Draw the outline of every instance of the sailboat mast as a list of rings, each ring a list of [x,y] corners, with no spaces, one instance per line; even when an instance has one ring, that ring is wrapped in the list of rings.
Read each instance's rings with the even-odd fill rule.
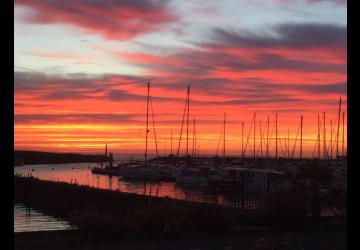
[[[225,152],[226,149],[225,144],[225,140],[226,142],[225,138],[226,132],[225,134],[226,122],[226,114],[224,111],[224,130],[223,145],[223,156],[225,159],[225,154],[226,150]]]
[[[148,135],[149,129],[148,131],[149,115],[149,102],[150,88],[150,84],[148,81],[147,86],[147,105],[146,122],[146,135],[145,152],[145,164],[147,164],[147,159],[148,143]]]
[[[288,148],[287,143],[288,141],[287,134],[285,134],[284,139],[284,154],[283,152],[284,158],[287,158],[287,154]]]
[[[303,136],[303,117],[301,114],[301,123],[300,127],[301,125],[300,134],[300,159],[302,159],[302,150]]]
[[[244,142],[244,123],[242,120],[242,132],[241,130],[242,137],[241,135],[242,141],[241,147],[242,151],[242,158],[244,158],[244,144],[243,146]]]
[[[320,160],[320,118],[318,113],[318,157]]]
[[[155,123],[154,113],[152,101],[151,91],[149,91],[149,98],[151,110],[152,121],[154,134],[155,145],[156,153],[156,157],[159,157],[159,154],[157,142],[156,130]]]
[[[290,140],[289,131],[289,127],[288,129],[287,144],[287,154],[289,159],[290,157],[290,150],[289,152],[290,144]]]
[[[344,156],[344,136],[345,138],[344,134],[344,130],[345,118],[345,112],[343,112],[342,117],[342,156]]]
[[[278,116],[277,112],[275,118],[275,122],[276,130],[275,128],[276,132],[276,139],[275,137],[276,141],[275,139],[276,145],[276,158],[278,158]]]
[[[192,145],[192,155],[194,158],[195,154],[195,119],[193,119],[193,136],[192,140],[193,138]]]
[[[190,105],[189,101],[190,87],[188,84],[187,97],[187,136],[186,151],[186,157],[188,154],[188,147],[189,139],[188,141],[189,137],[189,103]]]
[[[194,131],[195,139],[194,146],[195,158],[197,155],[197,140],[196,125],[196,121],[194,118]]]
[[[253,149],[254,151],[253,156],[255,159],[256,155],[256,151],[255,149],[256,143],[255,144],[256,129],[256,113],[254,113],[254,126],[253,141]]]
[[[323,143],[323,151],[324,149],[323,156],[323,157],[325,160],[327,152],[326,147],[326,125],[325,112],[323,112],[323,134],[324,132],[323,138],[324,142]]]
[[[334,158],[333,157],[333,139],[332,141],[333,135],[333,125],[332,120],[330,120],[331,130],[330,145],[330,159]]]
[[[170,154],[172,155],[172,141],[173,137],[172,130],[171,128],[171,144],[170,148],[171,146],[171,150]]]
[[[261,119],[259,122],[260,126],[260,158],[262,158],[262,151],[263,151],[262,147],[263,135],[261,123]]]
[[[268,115],[267,124],[267,137],[266,144],[267,146],[266,145],[267,149],[266,156],[268,159],[269,155],[269,117]]]
[[[341,106],[341,96],[339,102],[338,118],[337,134],[336,141],[336,157],[338,156],[339,150],[339,138],[340,122]]]

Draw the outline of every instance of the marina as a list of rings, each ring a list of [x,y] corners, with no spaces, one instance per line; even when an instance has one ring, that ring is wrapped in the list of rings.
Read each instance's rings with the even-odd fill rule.
[[[15,249],[37,250],[46,249],[56,250],[73,249],[224,250],[347,249],[348,190],[348,170],[352,169],[351,155],[348,151],[348,121],[350,108],[348,86],[347,54],[347,1],[337,0],[203,1],[158,0],[106,1],[93,0],[65,1],[17,0],[6,13],[14,11],[12,33],[6,39],[14,35],[14,60],[6,65],[14,68],[4,90],[10,87],[3,111],[8,114],[2,134],[11,147],[4,147],[3,167],[13,169],[4,180],[12,179],[14,192],[7,211],[13,212],[14,226],[7,228],[14,237]],[[9,194],[9,185],[5,184],[4,192]]]
[[[29,165],[15,168],[15,175],[24,176],[31,176],[43,180],[47,180],[55,182],[64,182],[72,184],[82,185],[102,189],[152,196],[161,197],[166,197],[174,199],[212,203],[224,205],[231,204],[233,196],[238,192],[232,192],[228,195],[221,190],[209,190],[205,187],[186,185],[179,185],[174,181],[134,180],[128,180],[111,175],[105,175],[91,174],[90,167],[91,165],[84,163],[78,163],[76,164],[44,165]]]
[[[264,202],[259,202],[272,193],[276,191],[283,191],[291,187],[292,183],[296,178],[293,176],[299,176],[299,171],[302,161],[285,161],[281,163],[278,160],[276,164],[268,159],[262,163],[258,161],[255,168],[240,168],[236,167],[216,168],[188,169],[186,174],[182,169],[175,170],[175,176],[188,176],[188,180],[181,182],[178,177],[173,180],[165,180],[149,178],[123,178],[120,170],[119,175],[98,174],[90,173],[93,165],[86,163],[42,165],[28,165],[16,167],[13,174],[26,177],[32,177],[55,182],[63,182],[96,188],[157,197],[165,197],[174,199],[210,203],[226,206],[236,207],[248,210],[260,208],[264,206]],[[319,189],[329,192],[330,188],[339,192],[346,192],[346,172],[343,171],[346,162],[339,161],[331,166],[337,170],[328,186],[319,186]],[[307,190],[311,187],[305,179],[298,177],[297,183]],[[262,164],[269,166],[274,166],[272,170],[261,169]],[[202,161],[207,162],[209,158],[204,157]],[[251,166],[250,163],[243,163],[247,166]],[[253,160],[247,159],[248,162],[253,162]],[[231,160],[236,163],[240,160]]]

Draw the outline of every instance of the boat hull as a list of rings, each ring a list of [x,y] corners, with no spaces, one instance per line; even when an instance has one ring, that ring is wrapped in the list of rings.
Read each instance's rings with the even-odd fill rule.
[[[117,169],[108,169],[98,168],[94,168],[91,170],[92,174],[106,175],[115,176],[119,176],[120,174],[119,175],[119,170]]]
[[[123,179],[134,180],[158,180],[160,181],[162,177],[160,172],[151,170],[137,169],[126,169],[121,171],[120,170],[120,175]]]

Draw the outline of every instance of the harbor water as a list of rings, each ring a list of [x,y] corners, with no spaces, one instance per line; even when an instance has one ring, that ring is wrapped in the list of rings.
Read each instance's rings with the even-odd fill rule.
[[[60,219],[50,216],[44,214],[38,211],[31,208],[26,207],[20,203],[16,203],[14,206],[14,232],[17,233],[24,232],[45,231],[62,230],[66,230],[75,229],[73,226],[69,225],[69,223]]]
[[[100,164],[78,163],[74,163],[72,164],[59,164],[37,165],[26,165],[14,168],[14,174],[24,176],[32,176],[44,180],[64,182],[92,187],[102,189],[147,195],[193,201],[214,203],[222,205],[226,205],[226,203],[231,203],[232,195],[222,193],[219,191],[200,188],[178,186],[175,182],[167,181],[152,182],[132,181],[127,181],[117,177],[118,176],[99,175],[91,173],[91,168],[99,165]]]

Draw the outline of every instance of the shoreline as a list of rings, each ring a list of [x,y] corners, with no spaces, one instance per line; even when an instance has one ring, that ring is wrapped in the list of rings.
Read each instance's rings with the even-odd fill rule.
[[[79,163],[94,163],[107,162],[110,158],[104,155],[94,154],[90,154],[68,153],[57,153],[51,152],[35,151],[16,150],[14,153],[14,167],[26,165],[33,165],[56,164]]]
[[[238,208],[227,207],[217,204],[173,199],[166,197],[159,197],[101,189],[62,182],[54,182],[24,177],[14,176],[15,188],[15,202],[19,202],[27,206],[57,217],[62,218],[73,224],[82,223],[86,225],[91,218],[102,218],[95,222],[100,224],[117,224],[111,220],[115,218],[120,219],[119,223],[124,223],[122,219],[127,218],[134,228],[137,226],[132,220],[134,216],[139,220],[152,216],[167,223],[175,223],[186,224],[185,228],[194,226],[199,229],[210,228],[221,228],[233,226],[255,225],[258,226],[300,226],[313,223],[311,219],[303,209],[301,204],[295,203],[283,204],[282,207],[271,205],[272,203],[276,204],[279,200],[279,198],[286,201],[287,196],[294,196],[294,193],[284,194],[270,201],[270,207],[266,209],[252,210],[242,210]],[[318,222],[327,221],[347,221],[338,217],[321,217]],[[144,221],[144,231],[148,230],[146,223],[150,223],[150,221]],[[301,205],[293,210],[289,210],[290,205],[296,206]],[[293,198],[290,202],[294,202]]]

